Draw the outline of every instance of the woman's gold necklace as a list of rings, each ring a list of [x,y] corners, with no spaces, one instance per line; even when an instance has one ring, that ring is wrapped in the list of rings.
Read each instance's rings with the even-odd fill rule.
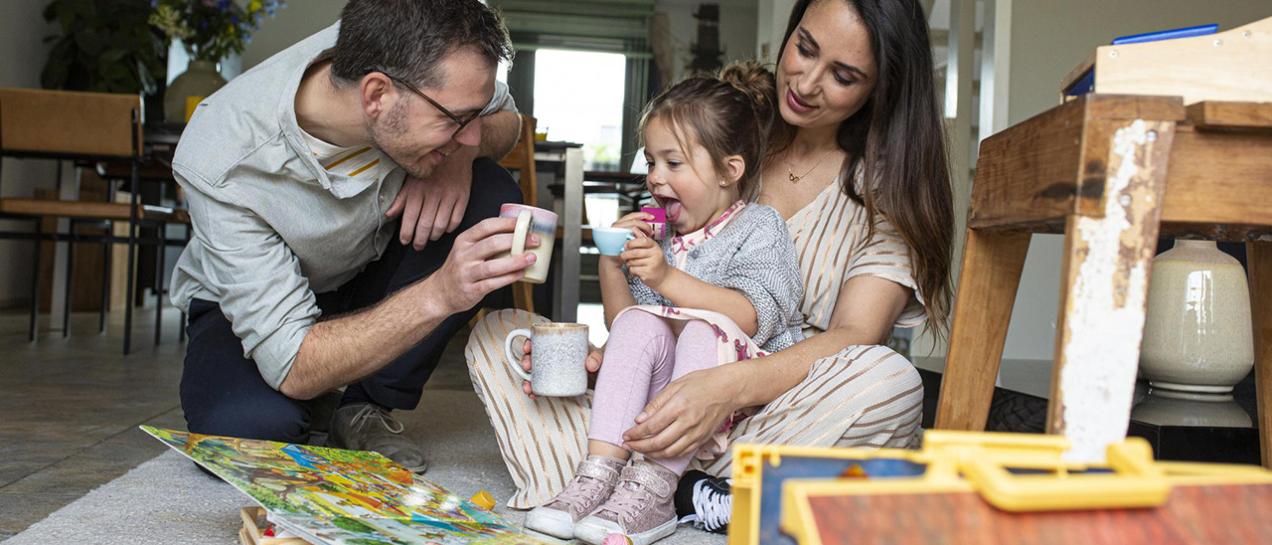
[[[818,167],[834,150],[832,150],[823,154],[823,156],[809,169],[800,175],[795,175],[793,171],[790,167],[790,163],[788,163],[788,179],[793,183],[798,183],[805,177]]]

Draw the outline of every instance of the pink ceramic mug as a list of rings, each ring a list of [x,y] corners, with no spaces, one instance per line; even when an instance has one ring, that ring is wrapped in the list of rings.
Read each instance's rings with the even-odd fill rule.
[[[520,255],[528,251],[536,255],[537,259],[526,271],[523,282],[538,284],[545,282],[549,268],[555,239],[558,215],[548,210],[521,204],[509,203],[501,206],[500,217],[515,218],[517,222],[513,238],[513,246],[509,255]],[[540,241],[538,247],[526,249],[526,239],[531,232],[539,235]]]

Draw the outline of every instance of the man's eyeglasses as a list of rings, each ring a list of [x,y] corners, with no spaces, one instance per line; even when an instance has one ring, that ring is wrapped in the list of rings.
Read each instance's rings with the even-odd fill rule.
[[[383,70],[373,69],[367,72],[377,72],[384,75],[394,82],[404,87],[422,98],[457,125],[456,129],[451,136],[452,139],[470,123],[479,117],[481,112],[474,112],[464,117],[457,116],[446,108],[413,85],[405,80]]]

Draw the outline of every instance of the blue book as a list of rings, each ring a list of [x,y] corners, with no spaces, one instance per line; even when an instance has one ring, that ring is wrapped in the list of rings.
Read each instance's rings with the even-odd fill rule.
[[[1218,31],[1218,24],[1211,24],[1188,27],[1130,35],[1116,38],[1112,41],[1112,45],[1122,45],[1191,37],[1213,34]]]

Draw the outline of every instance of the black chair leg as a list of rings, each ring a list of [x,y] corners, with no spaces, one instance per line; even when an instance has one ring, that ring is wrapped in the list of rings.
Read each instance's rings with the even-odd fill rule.
[[[163,296],[163,288],[165,257],[164,253],[166,248],[164,244],[165,234],[165,224],[160,223],[156,228],[158,235],[156,247],[155,292],[156,304],[154,334],[154,345],[160,345],[162,324]]]
[[[32,261],[31,298],[31,302],[29,328],[29,341],[34,342],[37,338],[37,325],[40,300],[40,266],[42,231],[41,219],[36,219],[35,224],[34,255]]]
[[[69,226],[70,228],[70,237],[67,241],[67,256],[65,276],[65,284],[62,327],[62,337],[65,338],[69,335],[69,325],[72,306],[73,282],[74,244],[73,238],[75,235],[75,223],[72,219]]]
[[[188,315],[182,310],[181,315],[179,331],[179,343],[184,343],[186,339],[186,330]],[[191,238],[193,228],[192,224],[187,224],[185,227],[185,246],[183,246],[183,250],[188,244]]]
[[[105,334],[106,330],[106,323],[110,302],[111,258],[110,244],[107,241],[102,243],[103,268],[99,317],[99,333]],[[105,236],[110,236],[113,232],[113,225],[108,222]]]
[[[135,268],[136,246],[136,223],[130,221],[129,228],[126,285],[126,298],[124,302],[125,316],[123,347],[123,352],[126,357],[130,352],[131,344],[132,314],[134,303]]]

